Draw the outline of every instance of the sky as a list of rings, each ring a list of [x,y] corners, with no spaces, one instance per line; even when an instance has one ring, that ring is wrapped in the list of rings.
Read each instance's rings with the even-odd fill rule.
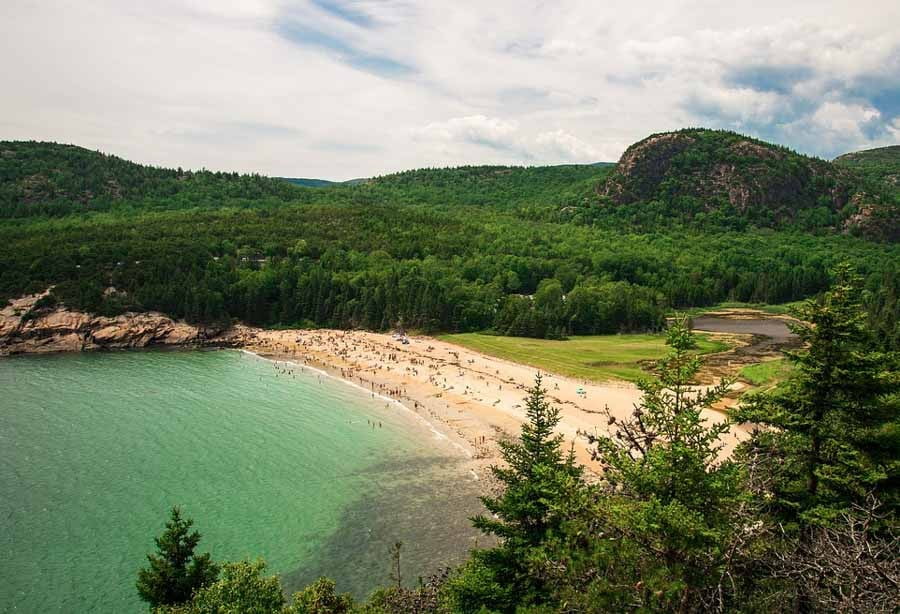
[[[900,3],[896,0],[659,1],[399,0],[152,0],[1,0],[0,11],[0,139],[31,139],[71,143],[153,165],[345,180],[412,168],[472,164],[553,164],[616,161],[628,145],[652,133],[695,126],[731,129],[825,158],[854,150],[900,143]]]

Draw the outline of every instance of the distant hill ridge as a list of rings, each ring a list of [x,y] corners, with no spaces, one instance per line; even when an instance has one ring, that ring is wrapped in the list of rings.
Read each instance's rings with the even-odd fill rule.
[[[364,178],[360,178],[343,181],[335,181],[311,178],[294,178],[282,177],[283,180],[298,186],[319,188],[320,187],[327,187],[343,185],[354,185],[366,182],[370,179]]]
[[[896,240],[900,237],[896,191],[880,179],[857,172],[851,164],[831,162],[798,154],[790,149],[732,132],[706,129],[686,129],[652,135],[630,146],[623,154],[614,172],[597,188],[603,203],[615,207],[660,206],[669,214],[691,217],[734,217],[762,226],[798,225],[809,228],[829,227],[881,239]]]
[[[112,209],[117,207],[163,210],[199,208],[206,209],[279,206],[283,204],[338,204],[361,201],[377,204],[421,204],[513,207],[527,205],[566,204],[590,194],[597,183],[613,164],[538,166],[465,166],[449,168],[425,168],[339,182],[310,178],[271,178],[260,175],[161,168],[134,163],[115,156],[72,145],[32,141],[1,141],[0,146],[0,218],[20,218],[40,216],[57,216]]]
[[[900,188],[900,144],[845,154],[835,158],[834,164],[852,169],[869,177],[880,179],[895,187]]]
[[[221,206],[240,199],[248,200],[269,198],[283,201],[296,198],[296,188],[283,181],[257,175],[162,168],[134,163],[115,156],[72,145],[32,141],[1,141],[0,146],[0,217],[25,217],[37,215],[56,215],[108,208],[113,202],[146,203],[166,201],[172,204],[199,206]]]
[[[804,156],[786,148],[732,132],[702,129],[687,129],[651,135],[629,147],[615,166],[609,163],[545,166],[469,166],[415,169],[372,178],[339,182],[310,178],[272,178],[259,175],[161,168],[133,163],[118,157],[70,145],[30,141],[0,141],[0,217],[56,216],[117,208],[167,210],[177,209],[262,208],[287,205],[366,203],[373,205],[428,204],[438,206],[476,206],[531,209],[530,215],[545,215],[554,210],[564,219],[579,219],[586,223],[615,224],[646,231],[673,224],[739,229],[751,226],[819,231],[827,229],[883,240],[900,240],[900,145],[842,155],[833,162]]]

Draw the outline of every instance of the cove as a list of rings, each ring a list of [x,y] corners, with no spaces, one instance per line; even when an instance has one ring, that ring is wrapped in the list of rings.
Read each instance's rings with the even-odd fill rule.
[[[153,351],[20,357],[0,360],[0,545],[4,554],[0,563],[0,603],[13,612],[140,612],[146,609],[134,591],[134,578],[173,504],[181,505],[203,535],[200,548],[219,560],[264,557],[291,591],[323,574],[338,580],[338,588],[362,596],[388,580],[388,545],[402,540],[407,583],[417,574],[460,562],[478,537],[467,519],[482,509],[464,457],[411,412],[344,383],[294,365],[292,374],[266,359],[235,351]]]

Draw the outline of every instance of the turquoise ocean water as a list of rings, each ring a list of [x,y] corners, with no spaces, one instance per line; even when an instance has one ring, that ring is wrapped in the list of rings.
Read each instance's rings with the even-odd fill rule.
[[[0,360],[0,610],[18,612],[145,612],[134,591],[134,578],[173,504],[181,505],[203,535],[200,548],[222,561],[263,556],[291,590],[324,574],[337,579],[339,588],[361,596],[389,580],[388,546],[401,539],[406,581],[462,559],[477,537],[467,518],[482,509],[461,453],[412,413],[355,387],[308,370],[286,375],[269,360],[238,351],[151,351],[19,357]]]

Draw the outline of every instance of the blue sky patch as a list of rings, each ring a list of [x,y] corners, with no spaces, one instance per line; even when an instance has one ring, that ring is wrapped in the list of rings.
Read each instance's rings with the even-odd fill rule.
[[[363,28],[370,28],[377,25],[371,16],[354,8],[351,2],[336,0],[311,0],[312,4],[321,10],[331,15]]]
[[[326,52],[340,61],[360,70],[388,78],[404,78],[414,74],[418,71],[411,65],[377,53],[372,53],[360,48],[341,38],[294,22],[281,24],[277,29],[280,35],[294,44],[318,49]]]
[[[792,66],[752,65],[735,67],[728,70],[724,79],[727,84],[737,87],[744,87],[763,92],[767,91],[782,94],[789,94],[796,84],[807,80],[814,76],[814,72],[811,68],[804,66]]]

